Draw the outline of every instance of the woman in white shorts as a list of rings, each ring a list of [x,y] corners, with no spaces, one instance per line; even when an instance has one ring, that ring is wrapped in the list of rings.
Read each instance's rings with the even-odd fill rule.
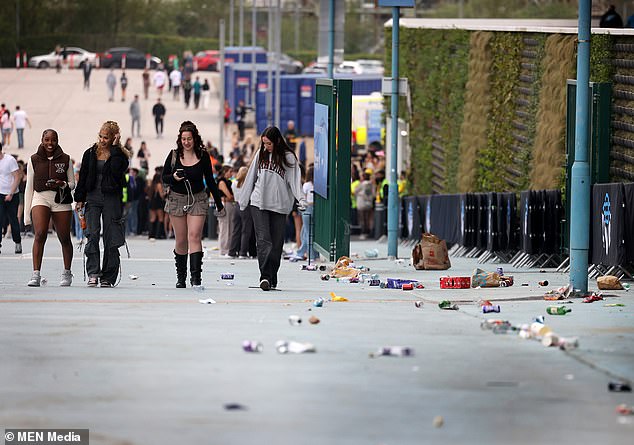
[[[73,248],[70,235],[72,216],[72,203],[73,199],[71,193],[75,186],[75,178],[72,164],[69,155],[64,153],[62,149],[58,144],[58,133],[54,130],[48,129],[43,132],[41,143],[36,153],[30,157],[27,167],[27,178],[25,194],[25,212],[24,219],[25,225],[33,225],[35,235],[32,252],[33,266],[33,274],[27,286],[39,287],[41,280],[40,272],[44,247],[47,238],[49,223],[52,218],[58,238],[62,246],[64,269],[61,277],[60,286],[70,286],[72,282],[71,264],[73,257]]]

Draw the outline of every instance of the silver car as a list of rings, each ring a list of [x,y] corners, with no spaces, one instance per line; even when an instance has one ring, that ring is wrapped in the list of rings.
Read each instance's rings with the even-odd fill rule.
[[[43,55],[31,57],[29,61],[29,67],[39,68],[43,68],[55,67],[58,62],[63,63],[65,54],[66,63],[71,64],[73,68],[79,68],[83,66],[85,60],[88,59],[94,66],[96,61],[96,53],[90,52],[78,47],[63,47],[58,51],[52,51],[51,53]]]

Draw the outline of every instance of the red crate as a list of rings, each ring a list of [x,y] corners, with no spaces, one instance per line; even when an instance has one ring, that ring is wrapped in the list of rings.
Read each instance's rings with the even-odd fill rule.
[[[440,289],[466,289],[471,287],[471,277],[450,277],[440,277]]]

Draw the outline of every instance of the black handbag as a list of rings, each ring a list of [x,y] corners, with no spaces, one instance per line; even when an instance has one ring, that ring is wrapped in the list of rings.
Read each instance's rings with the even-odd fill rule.
[[[62,204],[72,204],[73,200],[72,194],[69,188],[65,187],[61,188],[61,187],[56,190],[55,201],[55,203]]]

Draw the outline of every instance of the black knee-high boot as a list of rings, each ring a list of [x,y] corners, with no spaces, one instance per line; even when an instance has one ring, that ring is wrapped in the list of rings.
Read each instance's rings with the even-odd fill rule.
[[[176,270],[177,277],[176,288],[186,288],[187,268],[187,254],[182,255],[178,254],[174,251],[175,262]]]
[[[191,275],[190,282],[192,286],[201,286],[202,261],[203,257],[203,252],[195,252],[190,254],[190,271]]]

